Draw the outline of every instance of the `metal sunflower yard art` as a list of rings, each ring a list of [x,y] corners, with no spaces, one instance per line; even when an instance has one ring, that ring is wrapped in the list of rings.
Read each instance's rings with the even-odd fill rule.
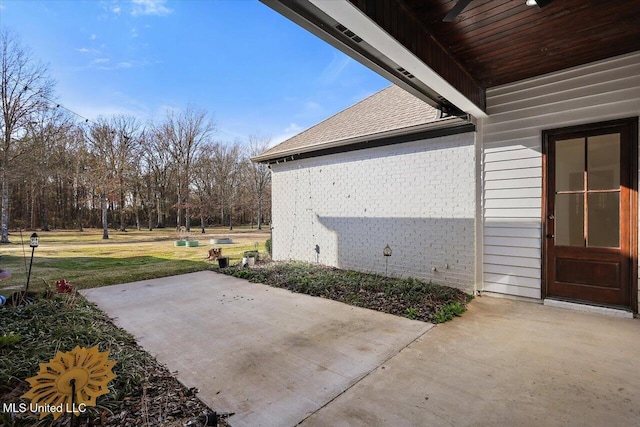
[[[63,413],[71,413],[72,417],[84,411],[87,406],[95,406],[97,397],[109,393],[107,384],[116,377],[112,371],[115,361],[108,360],[109,351],[100,352],[97,345],[88,349],[77,346],[71,351],[64,353],[58,351],[53,359],[48,363],[40,363],[40,369],[37,375],[27,379],[32,388],[21,397],[31,400],[30,409],[35,412],[40,412],[40,420],[50,414],[57,420]]]

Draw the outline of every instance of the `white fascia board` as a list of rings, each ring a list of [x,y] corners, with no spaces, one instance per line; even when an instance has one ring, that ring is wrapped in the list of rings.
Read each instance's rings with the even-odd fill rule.
[[[457,107],[476,118],[484,118],[489,116],[481,109],[406,48],[387,33],[368,17],[347,0],[307,0],[312,4],[356,34],[384,55],[411,73],[416,78]]]
[[[385,131],[343,139],[331,141],[283,150],[267,155],[261,154],[250,159],[252,162],[260,162],[317,151],[354,144],[361,142],[377,140],[384,138],[389,138],[402,135],[409,135],[414,133],[432,130],[451,128],[470,123],[476,125],[475,120],[466,120],[466,118],[454,117],[449,117],[435,121],[413,126]]]

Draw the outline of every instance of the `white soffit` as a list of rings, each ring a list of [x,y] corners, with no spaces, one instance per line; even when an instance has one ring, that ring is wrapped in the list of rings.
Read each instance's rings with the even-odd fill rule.
[[[471,101],[428,66],[419,59],[411,52],[382,29],[375,23],[347,0],[307,0],[313,5],[352,31],[384,55],[405,69],[427,86],[460,109],[477,118],[489,117],[485,112]]]

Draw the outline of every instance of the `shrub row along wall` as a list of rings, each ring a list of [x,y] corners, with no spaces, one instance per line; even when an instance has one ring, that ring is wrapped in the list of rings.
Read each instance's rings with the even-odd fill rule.
[[[394,253],[387,259],[389,275],[426,279],[472,292],[474,281],[474,248],[475,180],[474,134],[468,133],[282,163],[272,165],[273,205],[273,259],[278,260],[300,260],[368,272],[385,273],[384,247],[388,244]]]

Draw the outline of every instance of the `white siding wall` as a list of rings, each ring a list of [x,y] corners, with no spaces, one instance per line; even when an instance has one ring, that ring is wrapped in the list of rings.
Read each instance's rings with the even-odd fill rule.
[[[457,287],[472,293],[474,286],[475,151],[473,133],[463,134],[356,151],[272,165],[273,179],[273,255],[276,260],[300,260],[362,271],[385,273],[383,249],[388,243],[393,251],[388,267],[390,275],[421,278]],[[321,251],[316,259],[316,244]]]
[[[487,91],[487,110],[489,117],[482,122],[484,188],[483,193],[484,223],[484,291],[536,298],[541,298],[541,246],[542,148],[541,135],[543,130],[596,122],[640,115],[640,52],[631,54],[496,88]]]

